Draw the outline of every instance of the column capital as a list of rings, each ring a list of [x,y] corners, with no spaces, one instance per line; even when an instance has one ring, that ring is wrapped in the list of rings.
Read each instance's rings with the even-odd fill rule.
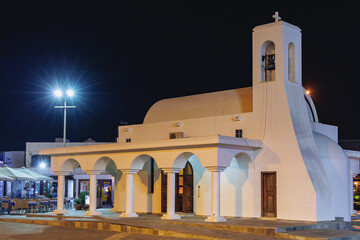
[[[64,176],[69,174],[69,171],[51,171],[57,176]]]
[[[141,169],[118,169],[121,171],[126,174],[135,174]]]
[[[213,172],[222,172],[227,168],[224,166],[207,166],[205,167],[208,171]]]
[[[104,171],[100,170],[84,170],[84,172],[88,175],[98,175],[102,173]]]
[[[161,170],[165,171],[163,172],[166,173],[177,173],[183,168],[162,168]]]

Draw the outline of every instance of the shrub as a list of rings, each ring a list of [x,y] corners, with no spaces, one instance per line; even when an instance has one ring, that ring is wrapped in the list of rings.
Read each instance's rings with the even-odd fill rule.
[[[85,191],[83,193],[82,191],[79,195],[79,198],[81,202],[81,204],[85,204],[85,196],[90,194],[88,193],[90,192]]]

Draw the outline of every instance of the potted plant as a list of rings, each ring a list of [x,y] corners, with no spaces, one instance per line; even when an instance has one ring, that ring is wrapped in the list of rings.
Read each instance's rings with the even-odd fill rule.
[[[74,207],[75,205],[75,210],[81,210],[83,204],[82,203],[81,198],[80,200],[79,198],[75,200],[75,202]]]
[[[84,208],[85,204],[85,196],[90,194],[88,193],[90,192],[85,191],[83,193],[82,191],[79,195],[79,198],[75,200],[75,208],[76,210],[80,210]],[[80,204],[78,206],[79,209],[77,209],[76,204]]]

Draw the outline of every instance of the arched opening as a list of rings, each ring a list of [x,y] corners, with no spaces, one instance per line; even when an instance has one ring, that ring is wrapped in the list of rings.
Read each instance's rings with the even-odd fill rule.
[[[155,156],[153,156],[146,154],[142,154],[133,159],[131,164],[130,169],[134,170],[138,170],[136,174],[134,174],[133,179],[133,208],[134,212],[157,213],[161,213],[161,207],[159,203],[161,194],[161,170],[158,166]],[[118,184],[120,194],[119,198],[120,200],[119,211],[125,209],[126,199],[125,200],[126,192],[126,174],[122,174]]]
[[[261,82],[275,81],[275,44],[271,41],[267,41],[262,45],[261,52],[261,64],[262,62],[261,69]]]
[[[81,168],[80,164],[77,160],[73,159],[67,159],[62,165],[60,169],[63,171],[70,172],[70,174],[66,176],[65,175],[64,190],[64,197],[68,199],[70,199],[77,198],[78,194],[76,191],[76,181],[74,177],[77,172],[81,172]],[[56,181],[55,185],[53,182],[53,192],[57,194],[57,188],[58,186]]]
[[[291,83],[292,82],[296,83],[296,48],[294,43],[290,43],[288,46],[288,79]]]
[[[96,178],[96,208],[112,208],[114,201],[114,184],[116,179],[117,173],[117,167],[114,161],[108,157],[104,156],[97,159],[94,163],[90,170],[97,171]],[[90,175],[84,171],[79,168],[74,170],[74,175],[73,173],[74,181],[74,196],[78,197],[82,192],[86,192],[90,195]]]
[[[176,174],[175,179],[175,212],[193,213],[194,209],[193,204],[194,206],[194,175],[193,168],[190,162],[188,160],[183,168]],[[166,213],[167,209],[167,174],[161,171],[161,179],[162,183],[161,192],[161,211]]]

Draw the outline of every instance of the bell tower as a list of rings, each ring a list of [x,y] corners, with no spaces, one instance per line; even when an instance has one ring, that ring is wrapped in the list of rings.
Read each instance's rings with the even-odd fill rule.
[[[253,30],[253,102],[254,110],[257,114],[259,121],[264,121],[260,125],[266,126],[266,121],[269,125],[269,114],[275,111],[275,106],[279,104],[279,101],[286,102],[293,97],[294,93],[292,89],[296,89],[302,96],[302,92],[301,67],[301,31],[298,27],[281,20],[277,11],[273,16],[275,21],[264,25],[256,26]],[[262,130],[258,137],[262,139],[265,133]]]
[[[253,86],[275,81],[284,81],[301,84],[301,31],[298,27],[281,20],[277,11],[273,17],[275,21],[271,23],[258,26],[253,29]]]

